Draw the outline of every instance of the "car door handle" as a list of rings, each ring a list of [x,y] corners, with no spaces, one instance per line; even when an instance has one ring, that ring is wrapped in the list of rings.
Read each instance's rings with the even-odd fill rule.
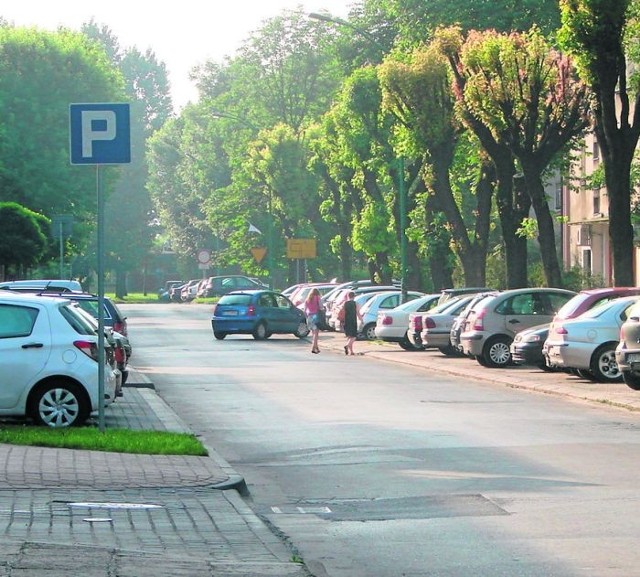
[[[512,319],[508,322],[511,324],[518,324],[521,322],[517,319]]]
[[[43,343],[30,343],[22,345],[21,349],[37,348],[41,348],[44,346]]]

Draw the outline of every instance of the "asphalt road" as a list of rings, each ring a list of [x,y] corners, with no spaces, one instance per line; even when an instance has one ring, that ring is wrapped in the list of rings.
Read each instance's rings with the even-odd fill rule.
[[[195,305],[126,305],[136,367],[151,376],[159,393],[194,431],[202,435],[245,478],[251,494],[250,505],[296,547],[316,577],[396,577],[400,576],[461,577],[603,577],[639,575],[640,557],[636,543],[640,530],[636,485],[639,415],[607,406],[588,405],[480,381],[361,357],[348,357],[326,349],[319,355],[310,355],[310,345],[293,337],[276,337],[260,343],[247,336],[215,341],[211,332],[208,307]]]

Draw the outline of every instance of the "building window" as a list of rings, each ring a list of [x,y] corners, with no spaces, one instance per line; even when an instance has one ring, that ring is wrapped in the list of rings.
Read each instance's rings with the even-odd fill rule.
[[[594,136],[594,138],[592,146],[592,156],[594,164],[595,165],[599,164],[600,156],[600,152],[599,145],[597,141]]]
[[[598,216],[601,212],[600,193],[600,189],[594,189],[593,192],[593,214]]]
[[[555,210],[557,211],[561,211],[563,207],[563,187],[561,183],[558,183],[556,187],[555,196]]]
[[[582,249],[582,269],[585,274],[592,274],[592,254],[591,249]]]

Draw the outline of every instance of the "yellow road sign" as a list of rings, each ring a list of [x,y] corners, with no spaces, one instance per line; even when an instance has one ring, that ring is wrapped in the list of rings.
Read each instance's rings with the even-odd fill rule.
[[[256,262],[259,263],[263,260],[265,255],[266,255],[267,249],[264,247],[255,247],[251,249],[251,253]]]
[[[291,238],[287,240],[287,258],[292,259],[305,259],[316,258],[316,239],[311,239]]]

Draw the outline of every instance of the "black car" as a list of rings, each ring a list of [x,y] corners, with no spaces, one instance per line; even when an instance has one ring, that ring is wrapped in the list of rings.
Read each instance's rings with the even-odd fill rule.
[[[522,331],[516,334],[510,348],[512,362],[517,365],[528,365],[535,366],[545,371],[553,371],[554,369],[546,364],[546,360],[542,352],[543,345],[547,338],[549,333],[549,324],[542,324]]]

